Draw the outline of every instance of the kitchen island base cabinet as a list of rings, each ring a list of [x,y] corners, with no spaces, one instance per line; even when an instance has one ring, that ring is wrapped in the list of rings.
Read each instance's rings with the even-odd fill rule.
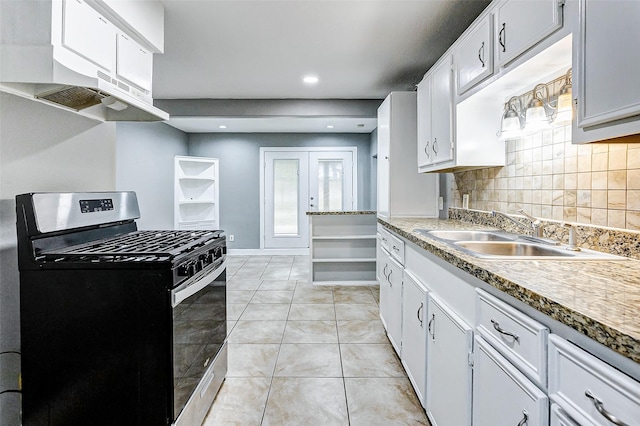
[[[308,212],[310,223],[310,284],[315,285],[348,285],[352,286],[373,285],[377,284],[376,277],[376,217],[375,212],[359,212]]]
[[[427,372],[426,405],[427,414],[432,426],[471,425],[472,366],[471,366],[473,335],[472,329],[432,293],[429,293],[428,301],[427,342]]]
[[[495,350],[483,339],[476,336],[474,349],[473,406],[473,415],[472,424],[477,425],[506,426],[522,425],[533,426],[546,426],[548,422],[548,397],[525,376]]]

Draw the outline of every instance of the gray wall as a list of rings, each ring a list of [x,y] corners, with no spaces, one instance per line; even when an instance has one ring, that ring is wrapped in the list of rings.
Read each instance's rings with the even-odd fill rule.
[[[163,123],[127,123],[123,122],[117,124],[116,181],[116,190],[131,190],[137,193],[141,213],[141,217],[137,222],[139,229],[174,229],[174,155],[187,155],[187,146],[188,138],[187,134]]]
[[[189,155],[220,158],[220,213],[221,227],[228,234],[234,234],[236,241],[228,243],[231,249],[258,249],[260,245],[259,147],[309,147],[332,146],[356,146],[358,150],[358,208],[362,210],[372,208],[370,193],[370,134],[251,134],[189,134]]]
[[[15,195],[32,191],[66,191],[113,190],[115,185],[115,124],[97,122],[63,110],[0,92],[0,352],[20,352],[19,329],[19,279],[16,252],[15,207]],[[16,389],[19,372],[19,358],[16,354],[6,353],[0,356],[0,366],[2,382],[0,391]],[[0,424],[5,425],[19,424],[20,397],[15,393],[0,394]]]

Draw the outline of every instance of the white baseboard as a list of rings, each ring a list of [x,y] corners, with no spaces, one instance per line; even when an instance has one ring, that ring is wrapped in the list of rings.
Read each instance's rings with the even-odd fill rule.
[[[300,248],[298,249],[228,249],[227,254],[233,256],[233,255],[244,256],[250,255],[255,256],[266,256],[287,255],[289,256],[294,255],[296,256],[309,255],[309,248]]]

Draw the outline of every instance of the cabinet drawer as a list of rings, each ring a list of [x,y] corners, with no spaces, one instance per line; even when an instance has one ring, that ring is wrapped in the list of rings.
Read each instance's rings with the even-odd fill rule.
[[[552,404],[551,408],[550,421],[550,426],[579,426],[574,420],[569,417],[566,413],[560,406],[556,404]]]
[[[543,388],[547,386],[547,345],[548,329],[543,325],[533,320],[521,312],[478,288],[476,299],[477,307],[476,327],[479,333],[504,356],[534,382]]]
[[[381,246],[385,251],[389,252],[391,251],[390,246],[391,236],[389,232],[379,224],[378,224],[377,228],[377,232],[380,236],[380,240]]]
[[[473,405],[473,417],[472,424],[477,425],[506,426],[518,425],[539,426],[548,425],[548,397],[524,375],[480,337],[476,336],[474,354]]]
[[[390,239],[389,243],[390,247],[389,251],[392,257],[396,259],[401,265],[404,265],[404,260],[405,256],[404,251],[404,242],[399,238],[389,233]]]
[[[632,425],[637,423],[640,418],[640,383],[627,376],[604,362],[560,337],[552,334],[549,338],[549,392],[550,398],[561,406],[564,411],[579,424],[583,424],[609,426],[613,424],[621,424]],[[617,418],[622,423],[617,423],[607,420],[607,416]]]

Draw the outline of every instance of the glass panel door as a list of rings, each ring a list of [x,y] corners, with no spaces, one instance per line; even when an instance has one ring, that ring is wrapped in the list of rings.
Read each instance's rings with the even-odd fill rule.
[[[310,188],[309,193],[310,196],[309,205],[309,211],[340,211],[353,209],[353,156],[351,151],[342,151],[328,152],[311,152],[309,161],[310,163],[310,172],[311,179],[309,183]]]
[[[306,214],[308,194],[308,152],[266,151],[264,159],[264,202],[264,248],[303,248],[309,246],[308,240],[309,228]]]

